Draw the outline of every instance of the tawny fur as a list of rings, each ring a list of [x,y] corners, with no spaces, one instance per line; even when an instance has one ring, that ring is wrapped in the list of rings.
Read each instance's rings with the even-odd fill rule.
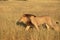
[[[39,31],[39,30],[38,26],[44,24],[45,23],[47,27],[48,30],[50,27],[57,31],[59,31],[59,28],[57,24],[56,26],[56,23],[53,18],[52,18],[49,16],[37,16],[30,14],[25,14],[17,21],[25,23],[27,26],[25,30],[29,31],[27,30],[30,28],[30,24],[33,24],[38,31]]]

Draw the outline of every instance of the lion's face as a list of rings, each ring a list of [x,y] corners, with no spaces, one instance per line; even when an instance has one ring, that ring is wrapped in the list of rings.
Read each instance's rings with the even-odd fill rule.
[[[27,17],[24,16],[22,17],[17,21],[17,25],[27,26],[27,24],[29,20]]]

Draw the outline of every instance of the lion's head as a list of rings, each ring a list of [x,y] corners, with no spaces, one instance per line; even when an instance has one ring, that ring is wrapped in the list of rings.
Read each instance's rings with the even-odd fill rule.
[[[32,16],[36,17],[36,16],[29,14],[24,14],[17,22],[16,24],[19,25],[23,26],[32,25],[30,18]]]

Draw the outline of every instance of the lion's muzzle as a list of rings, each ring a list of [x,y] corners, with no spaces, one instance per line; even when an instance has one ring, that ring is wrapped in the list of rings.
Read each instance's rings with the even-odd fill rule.
[[[19,25],[20,23],[21,22],[17,21],[16,24]]]
[[[17,21],[16,24],[18,25],[25,26],[26,28],[27,25],[25,23]]]

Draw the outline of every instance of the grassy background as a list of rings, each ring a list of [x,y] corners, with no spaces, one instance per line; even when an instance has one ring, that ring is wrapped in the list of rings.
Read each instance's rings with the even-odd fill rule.
[[[37,16],[48,15],[52,17],[53,17],[59,21],[60,21],[60,2],[58,1],[46,1],[36,2],[30,1],[32,2],[27,1],[23,1],[15,2],[17,1],[13,2],[9,2],[5,1],[6,2],[1,1],[3,2],[0,2],[0,40],[60,40],[60,33],[53,30],[49,30],[49,31],[41,26],[40,28],[39,26],[40,32],[36,32],[38,31],[34,28],[32,30],[32,28],[28,30],[30,31],[23,31],[26,29],[24,27],[18,26],[16,25],[16,21],[24,14],[26,13],[31,14],[33,14]],[[60,24],[58,24],[59,25],[60,27]]]

